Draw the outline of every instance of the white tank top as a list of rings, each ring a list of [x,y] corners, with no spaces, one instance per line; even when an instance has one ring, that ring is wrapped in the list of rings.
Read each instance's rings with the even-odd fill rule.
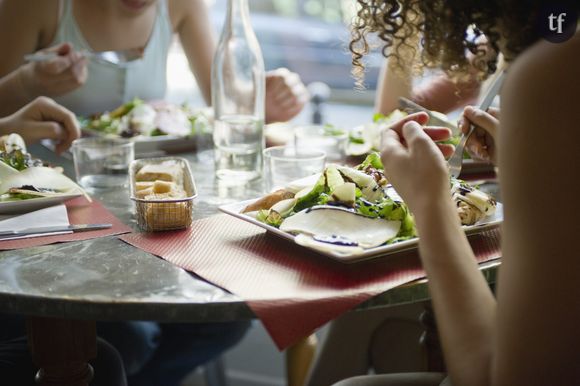
[[[145,100],[164,99],[166,90],[166,67],[169,47],[171,42],[173,32],[165,0],[159,0],[157,6],[157,12],[152,33],[145,49],[143,58],[119,66],[91,59],[88,60],[88,76],[85,84],[72,92],[53,99],[79,115],[88,115],[111,110],[137,97]],[[91,50],[76,22],[72,10],[72,0],[64,0],[64,5],[57,32],[51,46],[65,42],[72,43],[75,50]]]

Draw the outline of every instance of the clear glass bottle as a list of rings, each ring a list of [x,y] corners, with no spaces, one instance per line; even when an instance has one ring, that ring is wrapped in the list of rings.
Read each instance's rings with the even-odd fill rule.
[[[264,63],[260,47],[250,22],[248,0],[228,0],[227,15],[212,66],[212,103],[215,119],[213,138],[215,148],[216,174],[219,179],[226,179],[230,183],[243,183],[260,177],[262,172],[262,152],[264,148],[264,137],[263,133],[265,96],[265,76]]]

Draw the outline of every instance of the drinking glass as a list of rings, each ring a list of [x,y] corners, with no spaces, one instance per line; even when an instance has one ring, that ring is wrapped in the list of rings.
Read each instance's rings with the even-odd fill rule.
[[[276,146],[264,149],[265,178],[266,188],[268,192],[284,187],[289,183],[295,180],[309,176],[323,171],[325,166],[326,155],[324,151],[313,149],[302,149],[298,151],[294,147],[282,146]]]
[[[103,188],[124,187],[128,186],[128,169],[130,164],[134,159],[134,143],[126,139],[112,139],[97,137],[88,137],[75,140],[72,146],[72,151],[77,182],[82,186],[86,188]]]
[[[305,126],[298,126],[295,130],[295,147],[298,149],[317,149],[325,152],[328,161],[337,162],[344,162],[346,155],[346,150],[348,142],[348,134],[346,131],[322,125],[309,125]]]

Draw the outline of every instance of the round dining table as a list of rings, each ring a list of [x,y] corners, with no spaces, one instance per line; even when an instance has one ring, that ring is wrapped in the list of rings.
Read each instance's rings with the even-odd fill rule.
[[[254,319],[255,315],[242,299],[168,262],[123,242],[114,236],[63,243],[0,252],[0,313],[26,315],[29,343],[35,363],[41,368],[36,381],[43,385],[89,385],[92,369],[87,362],[96,355],[95,321],[144,320],[203,323]],[[218,214],[218,206],[259,196],[263,193],[263,183],[259,181],[243,186],[224,184],[215,179],[213,169],[213,153],[210,139],[200,139],[195,152],[178,154],[189,161],[199,195],[194,206],[193,219],[200,219]],[[127,187],[108,189],[89,189],[88,193],[126,224],[137,230],[134,206]],[[429,294],[425,280],[418,280],[383,293],[361,304],[358,308],[385,307],[428,300]],[[34,146],[30,150],[35,156],[64,168],[66,174],[74,176],[73,162],[69,156],[56,157],[54,153],[42,146]],[[495,283],[497,260],[482,267],[488,282]]]

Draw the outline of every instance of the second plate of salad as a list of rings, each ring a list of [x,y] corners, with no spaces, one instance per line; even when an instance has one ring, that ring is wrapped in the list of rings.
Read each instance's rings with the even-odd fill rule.
[[[221,211],[256,225],[305,247],[342,262],[354,262],[418,247],[418,239],[413,217],[406,205],[388,182],[383,173],[383,169],[378,153],[372,153],[359,165],[355,167],[328,165],[323,173],[296,181],[283,188],[256,199],[231,204],[220,207]],[[456,203],[457,213],[466,234],[478,233],[498,226],[503,220],[502,205],[487,194],[461,180],[451,179],[450,184],[450,193]]]
[[[168,153],[182,152],[195,149],[198,138],[211,132],[211,111],[207,109],[195,111],[186,105],[176,105],[161,101],[144,101],[140,99],[135,99],[109,112],[98,113],[91,116],[79,118],[83,132],[89,135],[131,138],[135,140],[135,150],[137,154],[160,155]]]

